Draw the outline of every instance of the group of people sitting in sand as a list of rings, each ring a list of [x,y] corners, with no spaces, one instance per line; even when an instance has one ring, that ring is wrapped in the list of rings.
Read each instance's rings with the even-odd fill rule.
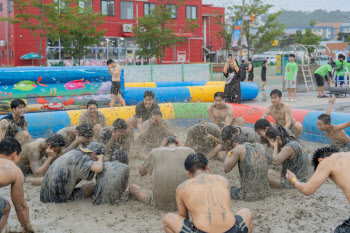
[[[235,114],[232,106],[226,103],[224,93],[218,91],[214,97],[215,102],[207,108],[210,122],[202,122],[189,128],[185,143],[176,137],[169,121],[163,118],[160,106],[155,101],[155,94],[149,90],[144,93],[144,100],[136,105],[135,116],[125,120],[116,117],[111,127],[107,126],[104,114],[98,110],[98,102],[90,101],[87,105],[87,110],[81,114],[78,126],[64,128],[47,138],[40,138],[33,140],[28,132],[28,120],[24,117],[25,103],[19,99],[13,100],[11,104],[12,112],[0,120],[0,188],[11,184],[11,197],[19,220],[26,233],[35,231],[29,219],[29,209],[24,197],[23,182],[41,185],[40,200],[45,203],[51,202],[59,203],[83,199],[89,197],[94,205],[107,204],[115,204],[125,199],[129,195],[147,204],[152,204],[158,209],[174,211],[178,209],[178,214],[169,213],[163,217],[163,225],[165,232],[180,232],[184,233],[199,232],[253,232],[253,220],[250,210],[243,208],[234,214],[231,209],[231,199],[237,200],[254,201],[261,199],[268,195],[270,188],[297,189],[305,195],[311,195],[329,178],[341,188],[350,202],[349,182],[350,173],[347,169],[350,164],[350,154],[337,152],[350,152],[350,139],[343,129],[350,127],[350,122],[337,125],[331,124],[331,112],[335,99],[330,99],[328,111],[317,118],[317,126],[333,142],[332,146],[319,149],[311,156],[316,173],[309,179],[309,160],[307,150],[299,139],[303,132],[303,126],[293,118],[291,108],[282,101],[282,92],[274,89],[270,95],[272,105],[268,107],[253,128],[245,127],[244,119]],[[140,176],[153,175],[153,189],[149,190],[128,182],[130,169],[128,163],[133,157],[144,161],[139,168]],[[209,159],[222,160],[224,172],[228,173],[238,164],[241,187],[232,187],[227,179],[219,175],[210,174]],[[0,196],[0,231],[7,228],[7,220],[10,210],[10,203]],[[337,227],[336,232],[349,232],[350,219]],[[80,187],[76,187],[81,180],[91,181]],[[270,115],[274,123],[267,120]]]

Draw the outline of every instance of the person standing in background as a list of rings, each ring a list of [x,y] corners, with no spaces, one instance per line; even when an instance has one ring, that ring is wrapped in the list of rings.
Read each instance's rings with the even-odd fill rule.
[[[253,82],[254,78],[254,72],[253,74],[254,70],[254,67],[252,61],[252,60],[250,57],[248,60],[249,65],[248,66],[247,73],[248,71],[248,82]]]
[[[263,82],[261,86],[260,87],[261,90],[264,90],[264,86],[266,85],[266,72],[268,68],[267,61],[268,60],[264,60],[262,65],[261,76],[262,82]]]
[[[295,58],[295,54],[290,54],[289,56],[289,60],[290,62],[286,64],[284,80],[285,88],[288,89],[288,100],[286,101],[290,101],[295,102],[296,100],[296,89],[297,81],[298,65],[294,62]],[[291,99],[292,92],[293,90],[293,99]]]
[[[225,102],[228,103],[240,103],[241,101],[241,88],[240,84],[241,80],[239,70],[240,72],[240,70],[237,63],[235,58],[233,57],[229,57],[224,67],[223,73],[226,78],[226,82],[224,91],[225,97]]]
[[[239,67],[241,74],[240,72],[241,78],[241,82],[244,82],[246,79],[246,75],[247,67],[246,62],[243,58],[242,63]]]

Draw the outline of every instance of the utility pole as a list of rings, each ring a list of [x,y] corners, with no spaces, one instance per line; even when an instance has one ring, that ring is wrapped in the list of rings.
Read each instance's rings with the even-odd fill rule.
[[[244,32],[244,12],[245,4],[245,0],[242,0],[242,6],[241,17],[242,21],[241,30],[241,44],[242,58],[243,60],[243,44],[244,34],[243,36]]]

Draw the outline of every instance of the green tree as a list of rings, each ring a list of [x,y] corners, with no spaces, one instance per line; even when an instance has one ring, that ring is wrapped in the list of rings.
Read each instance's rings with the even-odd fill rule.
[[[321,41],[322,37],[315,34],[313,32],[311,28],[306,28],[304,34],[299,30],[298,29],[294,37],[294,42],[295,44],[312,45],[319,45]],[[310,47],[308,49],[309,54],[310,52],[311,54],[314,50],[314,48]],[[313,20],[311,20],[309,26],[314,25],[315,21]]]
[[[92,45],[96,45],[99,43],[99,39],[105,35],[106,29],[99,29],[104,22],[104,17],[99,13],[92,13],[92,8],[85,8],[80,6],[77,1],[73,1],[69,8],[66,9],[62,21],[57,29],[59,38],[61,39],[61,42],[64,46],[64,50],[68,55],[72,56],[79,66],[81,65],[81,61],[83,57],[91,51],[87,47]]]
[[[243,34],[246,35],[248,44],[248,55],[250,56],[255,53],[260,53],[268,50],[274,47],[271,44],[273,41],[278,39],[284,35],[285,25],[280,23],[276,18],[284,12],[279,11],[278,12],[268,15],[267,19],[264,25],[259,26],[253,26],[250,21],[244,21],[244,30]],[[249,4],[245,5],[245,15],[249,15],[254,14],[255,18],[254,24],[259,25],[260,23],[258,20],[259,16],[266,15],[273,6],[269,4],[264,4],[264,0],[251,0]],[[241,19],[241,14],[242,6],[235,6],[229,9],[234,12],[233,13],[235,20]]]
[[[165,6],[168,4],[172,4],[176,3],[179,6],[184,4],[185,0],[159,0],[159,4],[156,10],[153,10],[150,15],[147,15],[138,19],[138,25],[132,29],[135,35],[135,39],[137,44],[140,49],[136,54],[147,59],[154,57],[161,57],[159,62],[161,65],[165,55],[165,51],[167,48],[171,48],[176,45],[176,43],[185,41],[184,37],[180,37],[175,34],[176,30],[174,28],[176,25],[172,18],[173,12],[171,11],[175,8]],[[193,31],[198,25],[195,20],[187,20],[184,29],[183,27],[184,32]],[[176,7],[176,5],[172,6]]]
[[[217,12],[217,14],[214,18],[214,23],[220,27],[220,30],[216,32],[215,31],[215,36],[218,40],[222,40],[221,43],[221,49],[225,50],[227,55],[232,47],[232,43],[233,29],[234,25],[227,24],[226,22],[223,22],[223,18],[226,16]],[[223,56],[226,57],[226,55]]]

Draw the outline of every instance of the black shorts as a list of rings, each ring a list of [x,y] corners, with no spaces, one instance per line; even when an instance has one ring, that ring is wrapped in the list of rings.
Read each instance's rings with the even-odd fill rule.
[[[252,82],[254,78],[254,74],[248,74],[248,81],[251,81]]]
[[[314,74],[316,80],[316,84],[319,88],[320,87],[324,86],[324,77],[322,77],[322,76],[318,74]]]
[[[235,215],[236,221],[235,225],[229,230],[224,233],[248,233],[248,228],[245,223],[243,219],[240,215]],[[178,232],[181,233],[207,233],[196,228],[192,222],[192,221],[189,220],[185,218],[183,221],[183,228]]]
[[[121,91],[121,85],[120,81],[112,81],[112,85],[110,90],[111,94],[117,95],[118,94],[122,94]]]
[[[335,233],[345,233],[350,232],[350,217],[349,219],[344,221],[341,225],[337,226],[334,232]]]
[[[261,76],[261,80],[264,82],[266,82],[266,76]]]

